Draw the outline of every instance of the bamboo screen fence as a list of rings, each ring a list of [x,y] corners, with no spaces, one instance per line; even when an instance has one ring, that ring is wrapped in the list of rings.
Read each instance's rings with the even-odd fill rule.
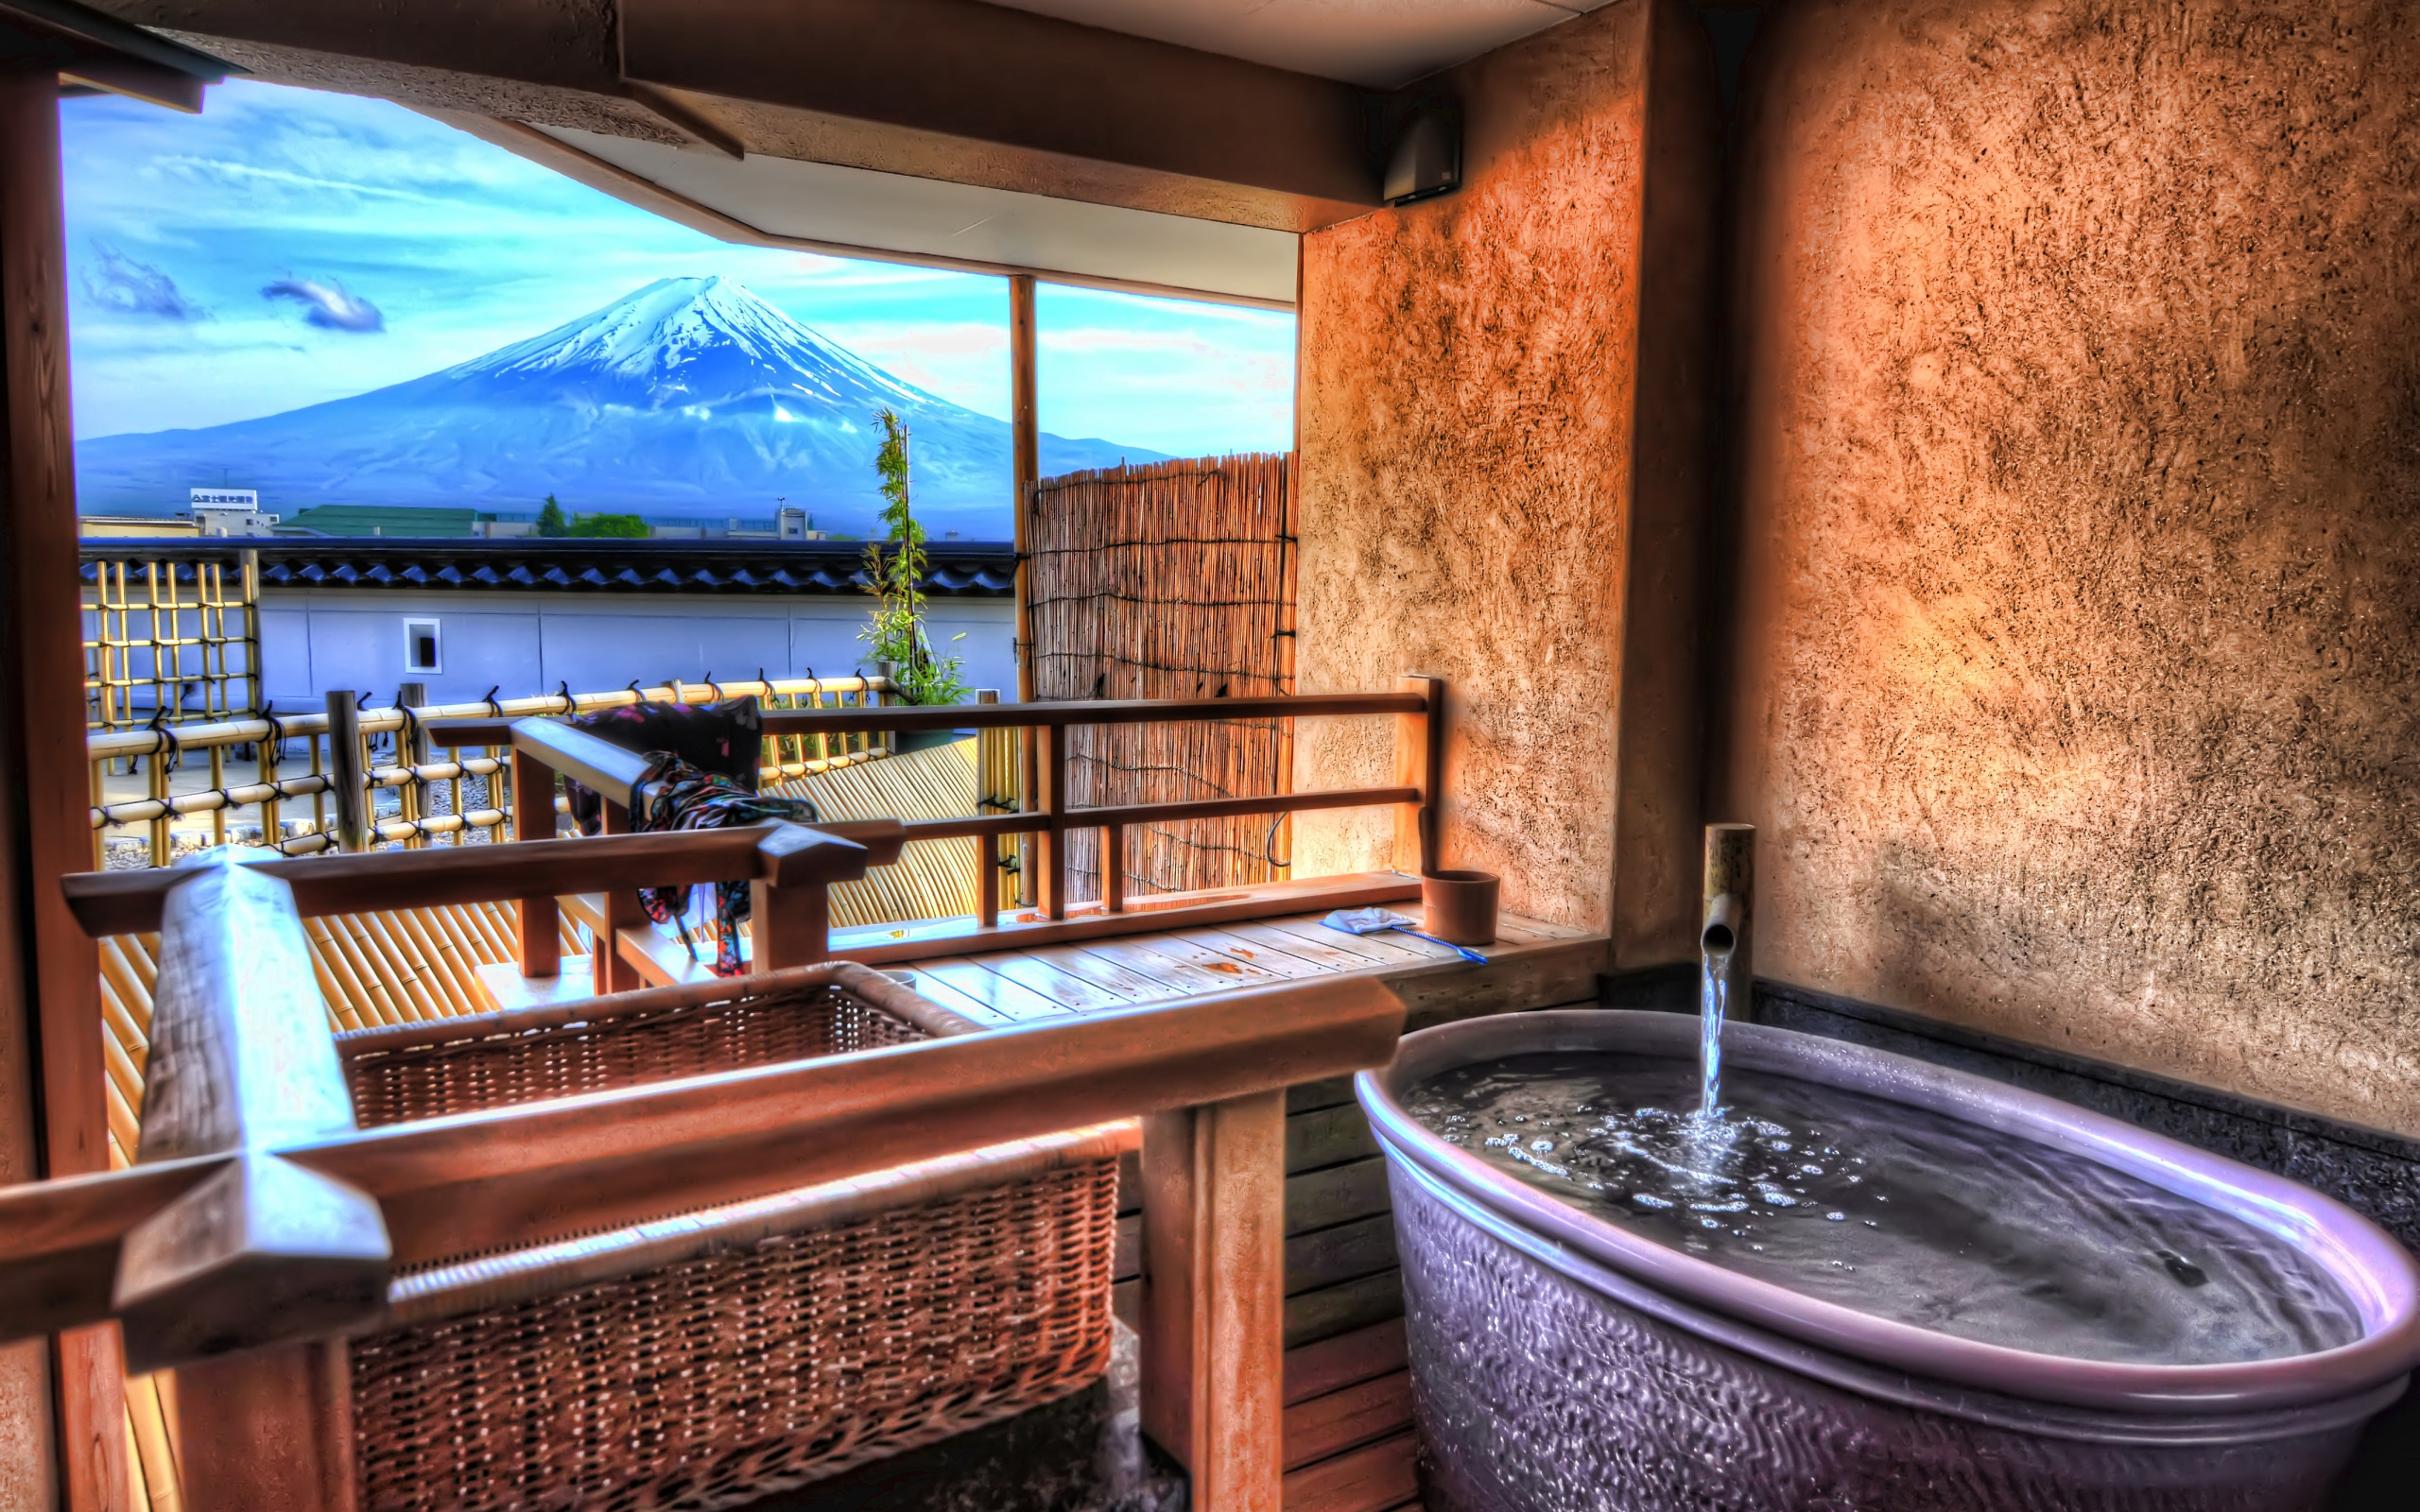
[[[1281,455],[1247,455],[1075,472],[1040,483],[1027,531],[1035,697],[1045,699],[1271,696],[1293,691],[1295,538],[1288,458]],[[1239,720],[1164,726],[1071,728],[1067,801],[1072,805],[1119,804],[1277,793],[1289,790],[1290,721]],[[1283,822],[1246,817],[1132,828],[1125,863],[1129,895],[1237,886],[1282,878],[1289,835]],[[1073,901],[1100,896],[1100,834],[1085,829],[1069,833]]]
[[[260,709],[257,553],[244,548],[225,561],[181,561],[85,556],[84,642],[88,728],[98,730],[134,730],[151,722],[237,718]]]

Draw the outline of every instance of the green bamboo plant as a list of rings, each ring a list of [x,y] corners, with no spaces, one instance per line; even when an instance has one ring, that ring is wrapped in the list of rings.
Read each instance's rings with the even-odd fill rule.
[[[892,679],[908,704],[943,705],[963,702],[969,691],[961,674],[961,658],[936,656],[924,625],[925,560],[924,529],[912,519],[909,490],[908,429],[894,411],[885,408],[878,417],[886,435],[875,462],[885,505],[880,517],[888,531],[888,541],[870,542],[866,549],[866,587],[879,600],[858,638],[872,645],[874,661],[890,663]]]

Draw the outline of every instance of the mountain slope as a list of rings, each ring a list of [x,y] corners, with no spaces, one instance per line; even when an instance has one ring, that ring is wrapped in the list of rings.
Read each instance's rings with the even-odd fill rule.
[[[881,434],[875,414],[891,406],[908,422],[916,512],[936,534],[953,527],[972,537],[1007,535],[1011,460],[1009,426],[909,386],[809,330],[739,285],[714,278],[662,280],[577,320],[450,369],[342,400],[214,428],[90,438],[76,445],[79,507],[89,512],[167,514],[181,508],[190,485],[220,481],[260,489],[264,508],[287,513],[325,503],[466,507],[527,514],[550,492],[568,509],[717,517],[769,517],[779,497],[816,514],[819,527],[864,531],[879,509],[873,465]],[[1043,473],[1158,458],[1156,452],[1044,435]]]

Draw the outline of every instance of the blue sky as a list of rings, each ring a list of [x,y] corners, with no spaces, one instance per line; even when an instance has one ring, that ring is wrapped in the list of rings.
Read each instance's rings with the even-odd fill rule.
[[[357,393],[454,364],[580,316],[662,276],[718,274],[735,279],[825,335],[916,385],[989,416],[1008,416],[1006,289],[1000,279],[724,244],[627,205],[441,124],[383,101],[235,80],[213,89],[199,119],[105,95],[62,102],[76,435],[79,438],[219,424]],[[1290,445],[1293,318],[1282,313],[1045,285],[1039,297],[1041,425],[1184,456]]]

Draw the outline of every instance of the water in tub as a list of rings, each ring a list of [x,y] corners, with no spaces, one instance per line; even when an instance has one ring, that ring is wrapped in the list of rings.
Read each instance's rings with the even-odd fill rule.
[[[2171,1365],[2246,1361],[2317,1351],[2359,1339],[2359,1316],[2331,1280],[2293,1246],[2242,1221],[2086,1160],[1904,1105],[1731,1066],[1721,1074],[1720,1105],[1701,1108],[1703,1066],[1681,1059],[1576,1054],[1519,1056],[1461,1068],[1412,1090],[1408,1109],[1439,1136],[1571,1204],[1709,1263],[1849,1308],[1983,1343],[2084,1359]]]

